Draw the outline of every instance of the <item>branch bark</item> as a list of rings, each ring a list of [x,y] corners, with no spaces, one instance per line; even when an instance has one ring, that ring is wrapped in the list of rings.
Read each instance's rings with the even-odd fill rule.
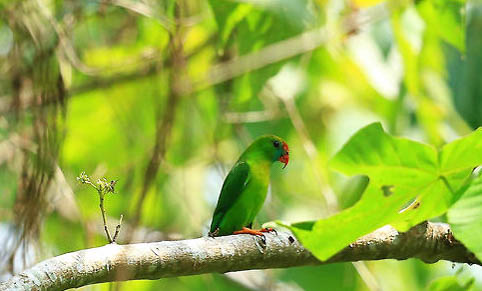
[[[100,247],[69,253],[46,260],[0,284],[0,290],[58,290],[105,282],[145,279],[154,279],[216,272],[221,273],[253,269],[282,268],[306,265],[312,265],[370,260],[418,258],[427,263],[433,263],[441,260],[482,265],[476,257],[454,238],[448,224],[424,222],[405,233],[400,233],[390,226],[383,227],[370,234],[360,238],[327,261],[320,262],[288,232],[272,233],[266,234],[266,244],[263,244],[261,239],[248,235],[238,235],[213,238],[205,237],[187,240],[123,245],[111,244]]]

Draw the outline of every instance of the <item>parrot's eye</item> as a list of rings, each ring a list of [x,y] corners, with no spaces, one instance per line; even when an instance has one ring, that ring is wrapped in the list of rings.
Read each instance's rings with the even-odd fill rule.
[[[280,142],[276,140],[274,142],[273,140],[273,145],[275,148],[279,148],[280,144]]]

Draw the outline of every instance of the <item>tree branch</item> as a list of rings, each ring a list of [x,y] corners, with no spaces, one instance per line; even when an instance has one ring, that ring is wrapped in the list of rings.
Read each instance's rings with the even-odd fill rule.
[[[71,288],[104,282],[146,279],[154,279],[216,272],[221,273],[253,269],[282,268],[306,265],[312,265],[370,260],[418,258],[427,263],[433,263],[441,260],[482,265],[476,257],[454,238],[447,224],[425,222],[404,233],[400,233],[390,226],[386,226],[357,240],[327,261],[321,263],[288,232],[272,233],[266,234],[266,246],[261,239],[248,235],[238,235],[213,238],[205,237],[196,239],[124,245],[110,244],[105,246],[69,253],[46,260],[0,284],[0,290],[18,289],[23,290],[38,289],[55,290]]]

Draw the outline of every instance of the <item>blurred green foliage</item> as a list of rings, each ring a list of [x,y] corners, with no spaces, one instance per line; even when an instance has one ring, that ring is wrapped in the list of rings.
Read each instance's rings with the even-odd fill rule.
[[[437,279],[430,283],[428,290],[433,291],[442,291],[446,290],[454,291],[461,290],[459,291],[468,290],[475,290],[471,287],[473,287],[474,280],[468,280],[467,282],[461,283],[459,281],[455,276],[445,276],[447,277],[442,277]]]
[[[39,240],[42,258],[105,243],[97,196],[77,183],[74,178],[84,170],[96,179],[107,176],[118,180],[116,194],[105,199],[110,228],[114,228],[120,215],[125,217],[119,243],[126,243],[145,181],[159,131],[169,129],[165,139],[166,149],[142,204],[138,229],[132,240],[141,241],[197,237],[206,234],[223,178],[242,150],[257,136],[268,133],[279,135],[289,142],[291,159],[285,171],[275,166],[266,206],[258,216],[259,224],[275,220],[291,222],[317,220],[356,204],[366,186],[366,177],[347,178],[328,167],[328,161],[357,130],[372,122],[380,122],[390,135],[403,136],[433,145],[436,149],[482,125],[481,35],[482,7],[477,1],[334,1],[313,0],[233,1],[183,1],[125,0],[101,1],[46,0],[0,1],[0,194],[0,213],[3,223],[15,223],[15,205],[26,202],[19,199],[23,154],[40,147],[33,133],[40,108],[51,108],[37,99],[31,83],[42,86],[42,75],[28,78],[30,72],[37,72],[35,60],[52,51],[51,75],[60,73],[66,90],[64,116],[52,118],[58,123],[57,132],[63,139],[57,164],[62,172],[53,178]],[[459,268],[480,277],[480,269],[441,262],[431,265],[408,259],[404,262],[387,261],[367,262],[366,267],[375,287],[350,264],[263,271],[236,276],[208,275],[85,287],[94,290],[156,290],[163,288],[180,290],[271,289],[315,290],[321,286],[334,290],[423,290],[438,276],[459,276]],[[361,214],[373,218],[380,205],[364,200],[372,207]],[[173,121],[164,127],[160,126],[167,112],[175,112]],[[463,196],[459,206],[462,213],[465,209]],[[173,106],[169,101],[174,94],[177,100]],[[473,283],[482,289],[482,280]]]

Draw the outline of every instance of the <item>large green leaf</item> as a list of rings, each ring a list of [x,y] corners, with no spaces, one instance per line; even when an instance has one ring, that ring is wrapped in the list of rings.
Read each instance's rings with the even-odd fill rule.
[[[479,260],[482,259],[482,180],[482,175],[477,176],[479,177],[474,178],[471,184],[461,197],[450,209],[447,214],[447,217],[455,237],[459,240],[476,255]]]
[[[387,224],[391,221],[398,215],[398,211],[403,203],[398,195],[393,195],[385,197],[383,190],[374,186],[370,183],[361,200],[352,207],[329,218],[319,220],[314,223],[300,223],[291,225],[291,229],[301,242],[317,257],[322,260],[325,260],[359,237]]]
[[[290,228],[306,247],[321,260],[325,260],[358,238],[386,224],[390,224],[402,231],[430,218],[443,215],[459,196],[463,185],[467,183],[472,167],[481,163],[480,157],[474,156],[482,142],[481,131],[477,131],[443,147],[440,151],[431,146],[406,139],[393,137],[384,132],[382,126],[377,122],[358,131],[333,158],[331,165],[337,170],[348,175],[367,175],[370,180],[367,189],[359,202],[352,207],[329,218],[309,223],[294,224]]]
[[[406,139],[392,137],[384,132],[380,123],[374,123],[357,132],[333,159],[331,164],[333,168],[347,175],[364,174],[370,177],[371,182],[380,185],[403,185],[415,189],[417,189],[428,181],[433,180],[437,178],[437,151],[433,147]]]
[[[482,163],[482,155],[480,154],[482,151],[482,128],[479,128],[471,134],[463,138],[454,141],[444,146],[440,154],[440,169],[442,174],[446,175],[460,170],[469,168]]]

